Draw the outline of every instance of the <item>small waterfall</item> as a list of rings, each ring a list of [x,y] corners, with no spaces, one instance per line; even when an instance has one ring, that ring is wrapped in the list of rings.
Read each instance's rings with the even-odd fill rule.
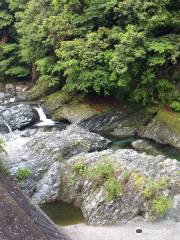
[[[12,131],[12,130],[9,124],[4,120],[3,121],[4,123],[7,127],[9,131],[10,134]]]
[[[38,112],[40,120],[40,123],[36,124],[36,126],[51,126],[55,125],[55,122],[52,120],[47,118],[42,108],[43,107],[35,107],[34,109]]]

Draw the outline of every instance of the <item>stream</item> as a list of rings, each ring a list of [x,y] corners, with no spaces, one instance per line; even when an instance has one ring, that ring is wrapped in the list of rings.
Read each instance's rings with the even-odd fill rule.
[[[61,201],[56,201],[51,203],[47,203],[40,206],[43,211],[49,216],[54,223],[60,226],[65,226],[69,234],[73,236],[75,230],[77,235],[76,240],[114,240],[119,240],[122,236],[121,240],[125,239],[129,240],[138,239],[151,239],[155,240],[156,238],[152,236],[152,232],[149,234],[150,238],[137,238],[137,234],[134,233],[135,225],[129,225],[129,234],[127,226],[125,227],[126,235],[130,238],[126,238],[121,235],[121,230],[116,228],[100,228],[90,227],[86,225],[82,214],[80,210],[74,207],[70,204],[65,203]],[[23,131],[36,129],[38,131],[51,132],[54,128],[56,131],[60,131],[66,128],[69,124],[64,121],[60,122],[56,122],[51,119],[47,118],[45,113],[39,103],[32,103],[34,110],[36,110],[39,116],[39,122],[36,123],[24,129],[13,132],[10,126],[6,123],[5,123],[10,133],[5,135],[13,138],[14,135],[18,135],[19,137],[11,141],[11,146],[8,151],[15,151],[11,149],[17,146],[24,141],[25,143],[28,139],[28,137],[24,138],[20,137]],[[132,144],[135,140],[142,139],[137,137],[133,136],[125,138],[113,137],[109,132],[102,133],[101,131],[100,135],[110,140],[111,142],[108,147],[113,150],[124,149],[133,149]],[[159,151],[166,156],[170,158],[174,158],[180,161],[180,156],[179,151],[172,147],[167,145],[163,145],[146,139],[155,149]],[[176,227],[171,225],[168,233],[165,229],[162,233],[162,226],[158,227],[155,227],[154,232],[158,236],[162,235],[163,236],[162,240],[166,240],[167,236],[170,236]],[[87,236],[83,238],[83,231],[86,231],[87,235],[89,234],[88,239]],[[142,224],[145,227],[147,232],[147,227]],[[13,157],[18,158],[18,155]],[[104,232],[106,236],[104,238]],[[90,237],[91,233],[93,235]],[[14,152],[11,153],[14,154]]]

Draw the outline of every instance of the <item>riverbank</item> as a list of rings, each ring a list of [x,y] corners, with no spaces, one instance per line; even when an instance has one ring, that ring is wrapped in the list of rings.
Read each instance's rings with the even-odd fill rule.
[[[85,224],[81,224],[69,226],[64,228],[66,233],[69,234],[67,235],[73,239],[71,240],[170,240],[168,239],[175,240],[179,240],[180,238],[180,223],[171,222],[169,221],[165,221],[167,222],[155,223],[151,224],[151,223],[140,222],[134,223],[128,223],[128,224],[115,227],[116,226],[110,227],[99,227],[89,226]],[[142,228],[142,233],[136,233],[137,226],[138,227]]]

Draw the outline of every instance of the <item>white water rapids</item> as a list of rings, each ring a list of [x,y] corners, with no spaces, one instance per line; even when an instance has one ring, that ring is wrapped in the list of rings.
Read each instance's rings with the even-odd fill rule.
[[[40,123],[36,124],[36,126],[54,126],[55,124],[56,123],[52,120],[47,118],[45,114],[43,109],[41,108],[43,107],[35,107],[34,109],[38,112],[40,120]]]

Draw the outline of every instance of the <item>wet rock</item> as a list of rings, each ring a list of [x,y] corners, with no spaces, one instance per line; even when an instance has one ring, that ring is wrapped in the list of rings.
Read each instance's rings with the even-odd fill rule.
[[[135,217],[140,215],[147,219],[156,219],[160,217],[153,212],[153,202],[156,196],[163,196],[166,198],[171,197],[180,192],[180,180],[178,176],[178,170],[180,166],[179,162],[171,159],[167,159],[163,156],[153,157],[144,153],[140,154],[133,150],[122,149],[117,151],[107,150],[101,152],[87,153],[82,153],[68,160],[63,167],[62,172],[60,195],[62,200],[73,204],[81,209],[85,218],[88,223],[98,225],[110,225],[122,223],[132,220]],[[88,168],[101,161],[104,161],[106,159],[114,165],[114,173],[122,188],[122,193],[111,199],[111,201],[107,201],[106,194],[105,185],[103,178],[98,182],[97,178],[88,178],[88,173],[83,175],[78,174],[74,178],[74,164],[79,162]],[[158,183],[158,181],[168,178],[168,185],[158,189],[154,196],[149,198],[144,194],[144,190],[151,186],[152,182]],[[77,186],[81,185],[81,189],[77,192]],[[72,182],[72,177],[73,175],[74,182]],[[112,184],[110,188],[114,188]]]
[[[5,86],[5,88],[6,92],[11,94],[13,96],[17,95],[16,94],[16,88],[15,84],[9,83],[8,82]]]
[[[151,144],[147,141],[142,139],[138,139],[140,140],[137,140],[133,142],[132,143],[132,147],[136,150],[140,152],[147,152],[145,153],[150,154],[154,156],[155,156],[163,154],[162,152],[158,150]]]
[[[21,138],[22,137],[29,137],[37,133],[37,129],[27,129],[23,131],[20,133]]]
[[[19,105],[5,106],[1,106],[0,109],[0,131],[3,132],[5,128],[7,132],[8,130],[8,126],[13,130],[20,129],[24,127],[28,126],[36,122],[39,118],[37,112],[33,110],[33,109],[30,105],[26,104],[17,104]]]
[[[134,127],[122,127],[118,126],[120,127],[114,129],[111,133],[111,135],[124,138],[124,137],[135,136],[138,134],[138,128]]]
[[[124,117],[122,113],[110,113],[108,114],[104,114],[92,116],[91,118],[85,119],[84,119],[78,123],[78,125],[91,131],[110,131],[112,130],[119,125],[119,123]]]
[[[61,168],[65,161],[69,158],[81,152],[88,152],[97,150],[101,150],[107,147],[110,141],[94,133],[91,133],[87,130],[74,126],[70,126],[65,130],[61,131],[43,132],[39,131],[34,135],[29,138],[24,138],[20,137],[11,141],[7,142],[7,148],[8,158],[5,156],[4,162],[6,163],[12,175],[15,176],[19,168],[24,168],[32,170],[32,175],[26,180],[20,183],[21,187],[28,195],[32,197],[33,201],[37,203],[42,203],[57,200],[58,198],[61,172]]]
[[[0,92],[0,103],[4,103],[4,101],[5,101],[11,97],[12,96],[8,93],[2,92]]]

